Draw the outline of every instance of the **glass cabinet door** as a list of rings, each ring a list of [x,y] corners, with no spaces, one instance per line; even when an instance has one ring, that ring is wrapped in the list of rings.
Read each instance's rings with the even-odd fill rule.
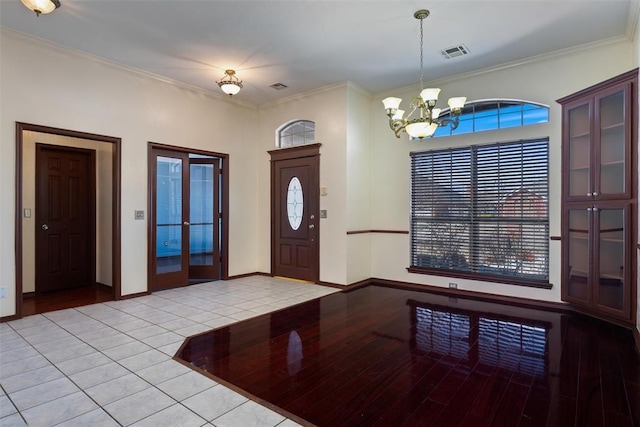
[[[618,311],[624,311],[627,304],[626,291],[625,287],[630,285],[627,279],[628,275],[626,270],[631,266],[626,266],[628,255],[626,249],[629,242],[626,241],[629,220],[628,216],[629,212],[628,206],[612,207],[598,208],[594,213],[597,227],[596,252],[597,256],[596,271],[597,282],[596,287],[595,303],[602,308],[612,309]]]
[[[564,131],[569,133],[566,136],[565,156],[568,163],[565,192],[569,198],[580,199],[586,200],[591,199],[593,191],[592,187],[591,150],[591,142],[592,138],[591,131],[591,122],[592,108],[591,103],[582,103],[568,109],[567,117],[568,125]]]
[[[600,198],[615,198],[628,197],[629,193],[628,184],[630,147],[630,119],[624,111],[630,111],[627,105],[630,99],[629,84],[621,84],[596,97],[596,113],[598,166],[596,170],[597,175],[594,196]]]
[[[567,286],[563,287],[563,291],[567,299],[585,303],[590,301],[590,257],[591,253],[590,248],[590,234],[589,234],[592,211],[585,206],[580,208],[569,209],[567,214],[568,218],[567,222],[568,228],[568,243],[565,247],[566,252],[565,256],[568,260],[568,266],[565,273],[565,282]]]

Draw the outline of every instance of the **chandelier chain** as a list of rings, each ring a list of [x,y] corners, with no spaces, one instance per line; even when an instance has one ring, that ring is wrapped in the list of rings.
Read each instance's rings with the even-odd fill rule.
[[[424,40],[423,31],[423,22],[424,18],[421,17],[420,20],[420,78],[421,90],[424,89],[423,78],[423,38]]]

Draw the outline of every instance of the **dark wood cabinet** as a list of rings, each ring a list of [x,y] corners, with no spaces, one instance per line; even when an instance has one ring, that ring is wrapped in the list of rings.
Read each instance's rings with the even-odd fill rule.
[[[635,251],[637,235],[637,117],[638,69],[629,72],[558,100],[562,107],[563,126],[562,143],[562,299],[583,308],[597,316],[633,323],[636,316],[636,274]]]

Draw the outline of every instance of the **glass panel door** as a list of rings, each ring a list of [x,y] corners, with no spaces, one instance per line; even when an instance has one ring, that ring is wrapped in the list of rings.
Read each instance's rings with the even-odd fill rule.
[[[583,198],[590,198],[592,193],[591,184],[591,135],[590,126],[591,104],[586,103],[569,110],[568,141],[568,157],[569,162],[568,173],[568,193],[569,197]]]
[[[182,267],[182,231],[183,227],[182,206],[182,189],[183,185],[182,178],[183,169],[182,159],[158,156],[156,161],[157,169],[156,177],[157,181],[156,194],[156,274],[162,274],[180,271]]]
[[[629,145],[626,122],[625,109],[628,95],[625,84],[600,97],[596,98],[599,118],[598,124],[599,128],[599,168],[598,172],[599,176],[596,192],[598,197],[614,195],[618,196],[627,194],[627,185],[628,149]]]
[[[189,204],[190,208],[189,259],[189,279],[219,279],[219,245],[220,241],[219,228],[219,159],[197,157],[199,158],[190,158],[190,175],[189,179],[190,191],[190,199]]]
[[[596,304],[617,310],[623,310],[625,299],[625,267],[626,253],[625,249],[627,244],[625,240],[626,220],[626,214],[624,206],[619,208],[606,208],[597,210],[598,226],[598,252],[599,256],[597,294]]]
[[[571,209],[568,212],[568,255],[567,253],[568,265],[567,278],[566,282],[568,286],[566,287],[567,297],[576,300],[586,302],[590,301],[589,282],[590,270],[589,272],[590,263],[589,236],[591,212],[586,206],[581,208]]]

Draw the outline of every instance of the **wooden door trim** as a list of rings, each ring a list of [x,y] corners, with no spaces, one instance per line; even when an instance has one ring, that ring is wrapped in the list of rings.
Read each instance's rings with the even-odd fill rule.
[[[96,149],[91,149],[63,146],[41,143],[35,143],[36,157],[36,193],[35,218],[37,222],[39,209],[42,209],[38,205],[41,198],[39,182],[39,176],[41,172],[39,165],[40,154],[43,150],[70,153],[77,153],[89,156],[89,177],[90,181],[89,196],[89,202],[90,206],[89,213],[89,222],[90,226],[89,235],[89,245],[93,249],[91,253],[89,273],[91,278],[91,284],[96,284],[96,241],[97,237],[96,224],[96,203],[97,199],[96,178]],[[35,293],[39,295],[38,282],[38,267],[36,264],[36,272]],[[35,243],[35,247],[38,248],[38,237],[36,236]],[[36,258],[38,253],[36,249]]]
[[[177,286],[188,286],[189,264],[188,256],[189,239],[184,236],[189,233],[183,223],[188,217],[189,185],[188,181],[189,169],[189,158],[187,152],[166,149],[155,147],[148,150],[148,184],[150,188],[148,203],[148,227],[151,232],[148,237],[147,245],[148,249],[148,266],[147,287],[149,292],[164,290],[174,286],[166,283],[174,282],[177,277],[184,275],[185,282]],[[181,229],[181,267],[180,271],[164,273],[162,276],[157,274],[157,209],[157,157],[173,158],[182,161],[181,178],[181,217],[180,221]]]
[[[270,164],[270,213],[271,219],[270,223],[271,233],[271,240],[270,244],[271,252],[271,275],[274,275],[276,268],[276,241],[275,237],[277,233],[276,226],[277,217],[276,208],[274,201],[276,190],[275,170],[277,161],[291,160],[308,157],[318,157],[318,165],[317,176],[319,181],[320,169],[319,160],[321,143],[311,144],[267,151],[271,155]],[[320,204],[318,199],[317,208],[318,212],[314,212],[318,220],[316,224],[316,246],[317,248],[314,261],[315,263],[315,276],[313,280],[317,284],[320,280],[320,219],[319,212]]]
[[[213,210],[214,216],[213,221],[214,237],[218,239],[219,243],[214,246],[213,258],[215,267],[215,278],[221,277],[220,258],[221,249],[220,251],[220,221],[221,217],[220,212],[220,181],[222,177],[220,172],[221,168],[219,162],[220,158],[189,158],[189,171],[191,166],[199,164],[210,165],[213,167],[213,184],[214,194],[219,196],[213,198]],[[200,278],[191,276],[201,275],[202,266],[192,266],[190,261],[189,262],[189,278],[200,279]],[[191,175],[189,172],[189,187],[191,187]],[[190,260],[190,247],[189,249],[189,260]]]
[[[121,153],[121,138],[58,128],[20,122],[16,122],[15,199],[15,235],[14,239],[15,261],[15,315],[4,317],[0,320],[10,320],[22,317],[23,278],[22,273],[23,261],[22,252],[23,248],[22,233],[23,228],[22,221],[23,202],[22,198],[23,184],[22,178],[23,168],[23,148],[24,144],[23,131],[31,131],[113,144],[112,174],[112,286],[115,300],[122,299],[121,280]]]
[[[229,259],[228,255],[229,251],[229,222],[227,217],[229,210],[229,160],[230,156],[228,154],[217,152],[179,146],[149,141],[147,149],[148,169],[151,168],[151,162],[153,162],[152,152],[154,148],[163,150],[197,154],[220,158],[221,160],[220,174],[221,184],[221,193],[220,207],[222,224],[219,231],[222,235],[219,251],[221,252],[220,275],[221,280],[229,280]],[[151,205],[154,190],[150,180],[148,183],[147,202],[148,202],[147,208],[148,216],[147,224],[148,248],[147,273],[148,281],[151,276],[150,253],[153,248],[150,245],[153,229],[150,218],[153,207]]]

